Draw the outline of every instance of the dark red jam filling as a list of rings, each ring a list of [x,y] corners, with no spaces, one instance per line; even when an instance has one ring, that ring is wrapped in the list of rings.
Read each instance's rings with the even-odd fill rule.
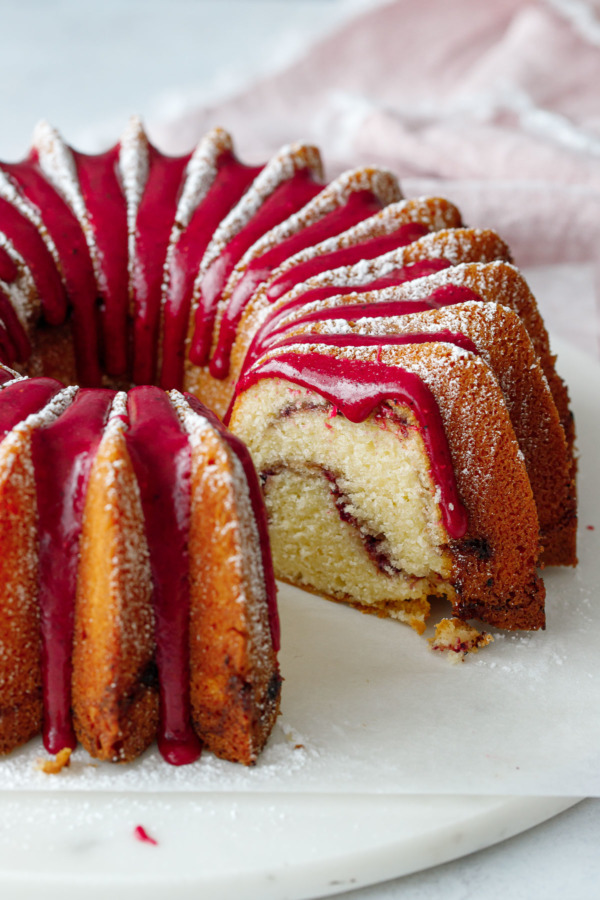
[[[66,295],[52,255],[46,246],[36,226],[23,216],[6,200],[0,197],[0,220],[2,224],[2,231],[9,239],[17,252],[26,260],[36,286],[45,320],[49,325],[57,325],[62,323],[66,317],[67,307]]]
[[[25,420],[28,416],[41,410],[63,387],[61,383],[51,378],[41,377],[15,381],[3,389],[0,394],[0,441],[19,423]],[[0,384],[12,380],[14,376],[9,373],[0,370]]]
[[[129,309],[128,263],[128,234],[126,201],[118,178],[119,144],[105,153],[94,157],[72,151],[81,190],[93,232],[93,239],[97,247],[102,277],[100,288],[102,303],[100,310],[103,368],[109,376],[122,376],[128,373]]]
[[[75,216],[65,201],[41,173],[35,150],[25,162],[14,164],[2,164],[1,168],[16,182],[26,198],[36,207],[48,232],[51,236],[57,251],[68,297],[72,305],[72,323],[77,370],[79,383],[84,386],[96,386],[100,384],[101,376],[98,354],[98,336],[96,306],[97,288],[90,254],[83,232]]]
[[[302,250],[344,231],[380,210],[382,206],[381,202],[371,191],[362,190],[351,194],[345,204],[329,213],[316,222],[284,240],[268,251],[250,262],[244,274],[236,286],[222,317],[216,349],[210,363],[210,372],[213,377],[222,379],[228,376],[231,349],[235,339],[236,331],[245,308],[258,286],[267,279],[271,272],[285,260]]]
[[[0,385],[6,384],[8,382],[14,380],[14,374],[1,367],[0,368]]]
[[[279,342],[287,331],[310,322],[337,320],[352,322],[365,318],[373,319],[407,315],[470,301],[481,301],[481,297],[469,288],[450,284],[439,287],[426,297],[414,300],[388,300],[353,303],[313,310],[290,320],[286,321],[289,315],[305,306],[305,294],[298,297],[271,313],[256,332],[245,357],[242,372],[246,372],[266,351]],[[362,286],[358,291],[355,285],[351,290],[358,299],[362,294]],[[346,294],[344,290],[336,295],[342,296]]]
[[[319,393],[350,421],[356,423],[363,422],[382,403],[389,400],[407,404],[412,408],[421,426],[421,433],[429,458],[433,480],[440,490],[439,505],[443,523],[451,539],[460,539],[465,535],[468,525],[467,513],[458,493],[452,460],[439,409],[431,391],[418,376],[397,366],[351,359],[341,359],[318,353],[296,354],[289,352],[261,363],[244,375],[238,383],[237,394],[241,393],[264,378],[280,378]]]
[[[420,223],[411,222],[400,226],[390,234],[368,239],[348,247],[313,257],[293,267],[276,278],[267,289],[267,296],[270,302],[274,302],[294,287],[323,272],[342,267],[354,265],[362,260],[369,260],[414,242],[429,232],[428,227]]]
[[[207,194],[193,214],[189,223],[174,245],[170,260],[167,290],[164,308],[162,362],[160,385],[165,389],[181,389],[183,385],[185,343],[194,284],[202,258],[217,227],[259,174],[262,168],[246,166],[239,162],[230,151],[219,156],[215,179]]]
[[[190,361],[196,365],[202,366],[208,363],[213,326],[218,303],[225,285],[235,266],[247,250],[265,233],[302,208],[322,190],[323,186],[315,182],[311,170],[304,168],[296,171],[292,177],[278,186],[263,203],[260,208],[217,257],[207,271],[202,281],[195,321],[194,334],[190,351]]]
[[[225,427],[213,412],[208,409],[191,394],[185,393],[185,397],[191,409],[209,421],[241,463],[248,486],[252,510],[257,527],[260,545],[262,566],[267,598],[270,630],[274,651],[278,652],[280,648],[280,625],[277,604],[277,594],[269,541],[267,516],[257,474],[249,451],[245,444]]]
[[[188,439],[168,398],[160,388],[146,386],[135,388],[128,393],[128,409],[130,425],[126,438],[140,490],[153,576],[153,602],[155,614],[156,656],[159,677],[160,719],[158,738],[159,751],[165,760],[175,766],[193,763],[200,756],[201,744],[191,725],[189,685],[189,535],[191,508],[190,486],[191,454]]]
[[[51,424],[35,429],[32,436],[33,463],[37,487],[39,555],[39,597],[41,617],[42,659],[42,683],[44,712],[43,731],[44,746],[49,753],[55,754],[65,747],[75,748],[76,742],[71,719],[71,696],[72,652],[78,554],[89,473],[114,395],[111,390],[79,390],[73,403]]]
[[[184,171],[190,155],[176,158],[164,156],[150,145],[148,149],[149,155],[149,173],[140,203],[136,219],[135,252],[133,275],[133,291],[135,296],[133,351],[133,381],[137,384],[150,384],[156,381],[156,362],[161,305],[161,292],[167,248],[176,211],[179,193]]]

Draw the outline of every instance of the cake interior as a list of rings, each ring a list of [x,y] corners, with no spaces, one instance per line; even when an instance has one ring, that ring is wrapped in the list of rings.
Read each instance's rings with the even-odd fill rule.
[[[272,379],[261,383],[259,392],[251,389],[252,401],[236,412],[236,431],[253,449],[254,462],[263,484],[275,570],[282,579],[336,599],[407,622],[421,632],[425,626],[431,595],[452,598],[455,592],[449,580],[452,566],[447,534],[441,518],[427,453],[412,409],[399,403],[384,404],[362,424],[350,423],[333,405],[316,393]]]

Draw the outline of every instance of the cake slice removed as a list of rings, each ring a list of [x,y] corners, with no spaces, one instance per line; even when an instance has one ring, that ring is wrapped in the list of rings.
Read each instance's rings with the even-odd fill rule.
[[[263,486],[277,577],[376,614],[398,618],[422,633],[432,596],[448,598],[457,617],[478,619],[509,629],[536,629],[544,626],[544,587],[536,572],[539,550],[538,518],[527,472],[499,385],[485,362],[472,352],[450,343],[423,343],[418,345],[338,348],[316,344],[294,345],[269,352],[242,378],[230,428],[248,444]]]
[[[75,615],[72,692],[74,726],[77,737],[90,754],[99,759],[126,762],[138,756],[155,739],[158,722],[158,687],[154,654],[154,616],[151,604],[152,582],[139,490],[124,435],[127,425],[126,395],[120,392],[113,402],[111,413],[91,469],[86,498],[80,547]]]
[[[272,728],[278,713],[281,681],[276,658],[279,642],[279,629],[275,599],[275,587],[266,531],[266,521],[257,477],[247,450],[221,423],[192,396],[172,391],[170,395],[191,445],[190,599],[190,688],[193,723],[198,734],[207,747],[217,755],[229,760],[251,764],[255,762]]]

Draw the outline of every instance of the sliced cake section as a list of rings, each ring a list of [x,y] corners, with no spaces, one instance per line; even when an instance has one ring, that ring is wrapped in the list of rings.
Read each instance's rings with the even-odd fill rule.
[[[551,392],[528,334],[516,312],[497,304],[472,301],[407,315],[389,315],[388,304],[373,305],[365,317],[358,307],[348,307],[348,318],[299,323],[281,334],[276,345],[280,347],[297,343],[319,343],[335,346],[350,346],[356,343],[384,345],[391,342],[434,339],[460,334],[471,340],[477,351],[490,367],[502,390],[520,448],[523,453],[536,504],[540,526],[540,539],[543,549],[541,561],[549,565],[576,565],[576,492],[573,454],[568,445]]]
[[[539,628],[544,626],[544,588],[536,573],[539,551],[539,525],[528,475],[499,385],[485,362],[458,342],[336,348],[317,344],[296,345],[271,351],[242,378],[230,427],[249,445],[264,488],[276,574],[283,579],[369,611],[401,619],[422,632],[429,609],[429,596],[446,596],[452,604],[454,614],[462,618],[476,617],[503,628]]]

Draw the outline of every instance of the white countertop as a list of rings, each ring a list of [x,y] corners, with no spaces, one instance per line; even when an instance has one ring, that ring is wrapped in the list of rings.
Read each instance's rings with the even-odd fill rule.
[[[0,55],[0,109],[4,126],[0,132],[0,158],[13,160],[25,153],[34,123],[43,116],[57,126],[71,143],[93,152],[116,138],[130,113],[138,112],[150,123],[174,114],[190,104],[226,91],[291,58],[305,42],[332,28],[361,3],[354,0],[103,0],[102,4],[83,0],[21,0],[17,3],[2,1],[3,49]],[[519,836],[465,858],[394,881],[340,895],[351,900],[442,898],[452,900],[475,897],[491,900],[543,897],[547,900],[597,898],[600,872],[600,800],[586,800],[561,815]]]

